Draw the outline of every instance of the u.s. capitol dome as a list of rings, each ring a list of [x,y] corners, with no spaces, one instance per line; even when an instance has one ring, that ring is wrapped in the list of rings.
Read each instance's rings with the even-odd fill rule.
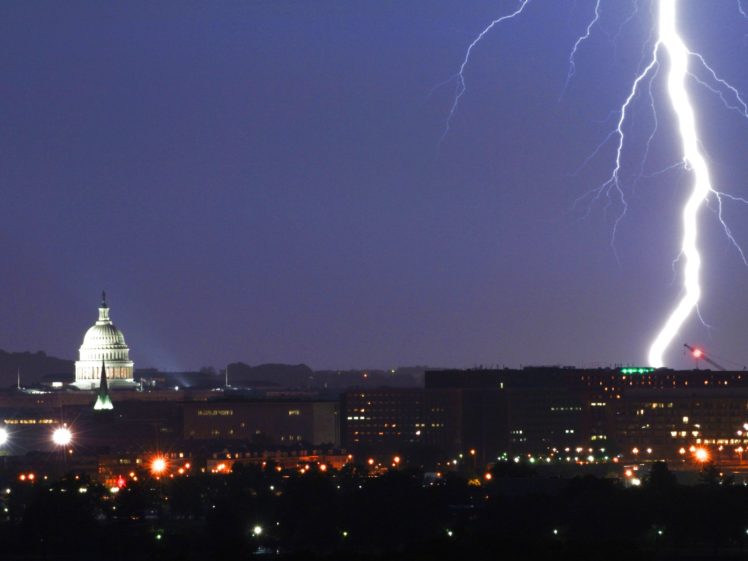
[[[98,389],[100,385],[102,366],[104,362],[108,385],[113,388],[134,387],[133,370],[134,365],[129,356],[129,348],[126,343],[123,333],[115,326],[109,316],[109,309],[104,292],[99,310],[99,317],[95,324],[87,330],[79,351],[79,359],[75,364],[75,386],[81,389]]]

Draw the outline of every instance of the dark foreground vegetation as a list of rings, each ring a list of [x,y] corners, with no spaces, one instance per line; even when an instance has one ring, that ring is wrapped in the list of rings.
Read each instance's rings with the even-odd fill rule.
[[[588,476],[565,481],[543,479],[521,466],[498,464],[489,478],[455,472],[436,479],[414,470],[394,470],[379,477],[370,477],[362,467],[323,471],[313,466],[304,473],[235,466],[233,473],[158,480],[148,477],[131,480],[118,492],[71,475],[59,481],[4,481],[0,490],[0,559],[99,560],[232,560],[268,558],[302,560],[479,560],[516,559],[529,560],[748,559],[748,488],[722,478],[716,468],[706,468],[698,486],[680,486],[664,464],[657,464],[639,488],[624,488],[619,481]]]

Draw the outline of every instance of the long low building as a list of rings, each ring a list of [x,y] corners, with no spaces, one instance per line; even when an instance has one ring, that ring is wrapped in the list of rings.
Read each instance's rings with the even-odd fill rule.
[[[6,431],[8,439],[0,452],[16,455],[34,451],[51,451],[57,448],[51,437],[54,430],[63,426],[70,429],[74,437],[73,446],[79,450],[106,449],[117,451],[145,448],[169,448],[187,441],[232,441],[274,447],[302,445],[340,447],[340,405],[337,399],[295,399],[287,398],[265,399],[228,398],[213,394],[209,401],[206,394],[198,393],[198,400],[185,400],[189,393],[170,391],[139,392],[121,391],[112,393],[114,409],[106,411],[94,411],[95,395],[91,392],[61,392],[32,395],[15,392],[14,399],[0,399],[0,426]]]
[[[340,406],[337,400],[279,400],[220,400],[205,402],[187,402],[183,404],[184,438],[190,440],[242,440],[276,446],[302,442],[314,445],[340,446]]]

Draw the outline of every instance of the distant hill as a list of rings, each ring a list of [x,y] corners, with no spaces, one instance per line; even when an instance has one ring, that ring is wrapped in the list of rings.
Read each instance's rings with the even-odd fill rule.
[[[422,385],[424,367],[399,367],[396,372],[379,370],[315,371],[305,364],[290,365],[284,364],[266,364],[251,366],[241,362],[229,363],[229,384],[237,386],[276,386],[294,388],[314,388],[341,389],[351,387],[410,387]],[[74,374],[74,361],[50,356],[42,351],[33,352],[8,352],[0,349],[0,388],[15,386],[17,373],[20,369],[22,385],[29,386],[40,381],[46,376],[63,374],[72,381]],[[217,373],[211,369],[211,372],[177,373],[163,373],[164,376],[173,376],[171,383],[182,385],[201,385],[197,382],[217,378],[220,386],[223,381],[223,371]],[[158,372],[155,368],[151,374]]]
[[[241,362],[229,364],[229,384],[236,386],[279,386],[293,388],[339,390],[354,387],[417,387],[423,385],[423,373],[426,367],[409,367],[399,368],[393,371],[371,370],[360,370],[336,371],[328,370],[314,371],[307,365],[264,364],[253,367]]]
[[[60,374],[72,375],[74,371],[74,361],[50,356],[41,351],[35,352],[9,352],[0,350],[0,387],[16,386],[17,372],[20,371],[22,385],[30,385],[37,382],[47,375]]]
[[[378,370],[374,369],[358,370],[327,370],[315,371],[310,384],[315,387],[340,390],[354,388],[398,387],[402,388],[422,386],[425,367],[399,367],[393,370]]]
[[[253,382],[258,383],[292,387],[309,387],[313,372],[311,368],[304,364],[295,365],[275,364],[264,364],[253,367],[241,362],[228,364],[228,377],[230,385],[240,386],[249,385]]]

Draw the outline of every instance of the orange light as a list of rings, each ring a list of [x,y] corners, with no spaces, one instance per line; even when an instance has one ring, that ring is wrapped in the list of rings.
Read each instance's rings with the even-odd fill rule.
[[[25,481],[26,479],[26,475],[24,474],[20,474],[19,479],[21,481]]]
[[[167,467],[167,463],[165,458],[161,456],[156,456],[152,461],[150,467],[152,473],[156,475],[161,475],[166,471]]]
[[[471,449],[469,452],[472,456],[476,455],[476,451],[475,449]]]
[[[221,463],[216,466],[216,470],[217,472],[221,472],[226,470],[226,465],[225,463]]]
[[[489,472],[487,472],[484,476],[484,478],[488,481],[490,481],[492,478],[492,474]]]
[[[632,477],[633,475],[633,471],[631,469],[627,469],[626,471],[625,469],[625,476],[628,477]]]
[[[696,460],[702,463],[706,462],[709,458],[709,452],[704,448],[698,448],[695,452],[695,456]]]
[[[327,469],[327,465],[325,464],[320,464],[319,467],[320,471],[325,472]]]
[[[31,474],[28,474],[28,478],[31,482],[32,481],[35,479],[35,475],[33,473],[29,473]]]
[[[178,471],[179,474],[182,475],[186,472],[185,471],[184,468],[179,468]]]
[[[393,462],[396,464],[399,464],[401,460],[402,459],[398,456],[396,456],[393,458]]]
[[[368,464],[370,465],[374,465],[375,460],[373,458],[369,458],[368,460]]]
[[[188,462],[189,463],[185,463],[184,466],[185,469],[189,469],[191,468],[191,464]]]
[[[679,454],[681,454],[682,455],[686,453],[686,452],[685,448],[682,448],[682,446],[679,450]]]

